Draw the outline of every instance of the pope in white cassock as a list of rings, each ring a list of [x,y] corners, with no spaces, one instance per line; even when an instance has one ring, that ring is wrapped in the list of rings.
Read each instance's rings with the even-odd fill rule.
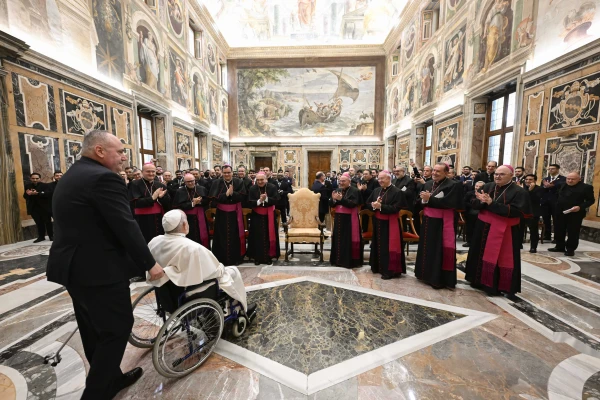
[[[165,276],[158,281],[149,281],[152,285],[160,287],[170,279],[178,287],[185,287],[193,285],[198,285],[207,280],[218,279],[220,289],[232,298],[240,302],[248,314],[248,309],[245,288],[242,277],[237,267],[224,267],[208,249],[186,237],[189,231],[189,227],[186,214],[179,210],[173,210],[168,212],[163,216],[162,223],[166,235],[160,235],[151,240],[148,246],[156,262],[164,267]]]

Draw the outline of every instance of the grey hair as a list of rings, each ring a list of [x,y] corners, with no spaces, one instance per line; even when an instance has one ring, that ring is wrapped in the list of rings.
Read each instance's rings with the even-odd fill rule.
[[[109,137],[115,135],[105,130],[93,130],[85,135],[83,141],[82,150],[82,154],[89,154],[94,152],[95,146],[100,145],[104,145],[108,144]]]
[[[170,234],[177,233],[183,233],[183,228],[185,223],[187,223],[187,216],[182,210],[178,210],[181,212],[182,216],[182,217],[178,225],[172,230],[164,233]]]
[[[485,186],[485,182],[483,181],[477,181],[475,184],[475,186],[480,183],[484,184]]]

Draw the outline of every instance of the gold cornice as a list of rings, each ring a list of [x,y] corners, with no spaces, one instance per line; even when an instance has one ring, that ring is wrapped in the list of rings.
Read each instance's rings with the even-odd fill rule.
[[[381,45],[354,45],[332,45],[310,46],[276,46],[254,47],[242,47],[230,48],[227,57],[228,59],[287,58],[310,57],[331,57],[350,56],[354,57],[367,56],[385,56],[385,51]]]
[[[419,8],[421,2],[417,1],[413,1],[405,7],[400,16],[400,21],[398,25],[391,30],[383,44],[383,47],[386,55],[390,54],[397,46],[398,41],[400,40],[401,34],[404,29],[408,24],[414,17],[416,12]]]
[[[188,2],[192,7],[200,19],[200,23],[207,31],[213,40],[214,40],[217,47],[226,57],[230,50],[230,47],[221,32],[219,31],[216,23],[210,14],[208,10],[204,5],[199,3],[199,0],[193,0]]]

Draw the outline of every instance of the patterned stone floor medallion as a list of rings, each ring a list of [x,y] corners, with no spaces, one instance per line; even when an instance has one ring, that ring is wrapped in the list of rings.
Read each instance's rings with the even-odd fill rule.
[[[562,262],[561,261],[553,257],[548,256],[539,254],[525,253],[521,253],[521,259],[524,261],[536,263],[541,264],[559,264]]]
[[[417,350],[475,327],[497,317],[491,314],[407,297],[313,277],[302,277],[248,287],[248,303],[255,302],[260,310],[256,319],[243,336],[230,342],[222,340],[216,348],[218,353],[280,383],[304,394],[311,394]]]
[[[0,261],[14,260],[13,259],[29,257],[30,256],[43,254],[49,251],[51,246],[43,245],[32,245],[28,246],[25,246],[10,250],[0,253]]]

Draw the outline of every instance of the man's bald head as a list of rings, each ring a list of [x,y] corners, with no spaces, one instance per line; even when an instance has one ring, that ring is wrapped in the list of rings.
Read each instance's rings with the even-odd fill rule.
[[[184,176],[184,183],[186,187],[190,189],[194,188],[196,184],[196,180],[194,175],[190,173],[186,173]]]
[[[95,130],[85,134],[82,147],[82,155],[98,162],[107,168],[114,172],[120,172],[124,164],[127,160],[124,147],[120,140],[110,132],[103,130]]]
[[[506,185],[507,184],[511,181],[513,176],[513,172],[509,167],[505,166],[500,166],[495,170],[494,175],[494,181],[497,185],[502,186]]]
[[[566,181],[567,185],[572,186],[576,185],[577,184],[581,181],[581,177],[579,173],[575,172],[570,172],[566,177]]]
[[[155,165],[151,163],[147,163],[142,166],[142,174],[144,179],[148,181],[152,181],[155,179],[156,173],[156,169]]]

